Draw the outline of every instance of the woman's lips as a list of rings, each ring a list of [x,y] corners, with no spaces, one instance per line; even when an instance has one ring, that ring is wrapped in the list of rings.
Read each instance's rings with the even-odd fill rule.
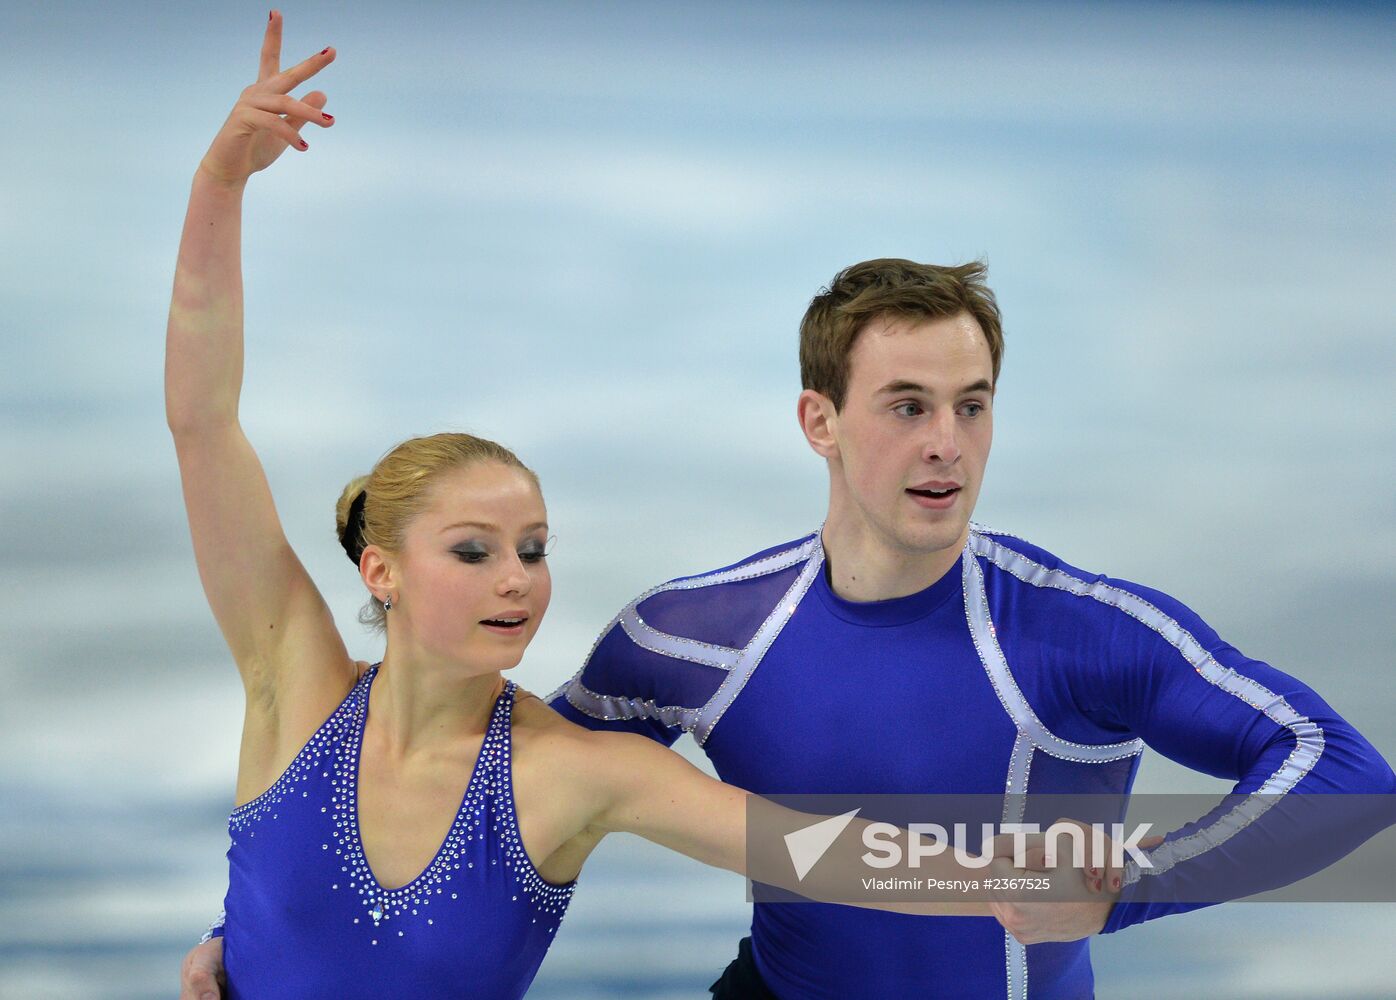
[[[487,619],[480,622],[481,626],[487,630],[500,635],[512,636],[522,634],[528,619],[526,615],[517,614],[504,616],[496,619]]]

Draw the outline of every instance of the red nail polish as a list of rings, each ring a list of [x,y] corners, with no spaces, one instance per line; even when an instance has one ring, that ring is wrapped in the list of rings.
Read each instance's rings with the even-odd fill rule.
[[[322,55],[326,54],[329,50],[329,49],[328,45],[326,48],[322,50],[320,54]]]
[[[333,116],[327,113],[322,113],[322,118],[327,121],[331,122],[335,121],[334,120]]]
[[[273,20],[274,18],[274,9],[273,11],[269,11],[269,21]]]
[[[1116,878],[1112,879],[1112,888],[1117,890],[1120,886],[1120,880],[1117,876]]]
[[[305,140],[301,139],[299,141],[300,148],[304,149],[308,149],[308,144]]]

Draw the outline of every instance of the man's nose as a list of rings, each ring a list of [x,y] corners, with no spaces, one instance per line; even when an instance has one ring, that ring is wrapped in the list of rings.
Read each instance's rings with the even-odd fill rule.
[[[922,460],[931,464],[952,464],[959,458],[960,452],[958,447],[956,418],[953,409],[947,407],[933,410],[926,426],[926,437],[922,447]]]

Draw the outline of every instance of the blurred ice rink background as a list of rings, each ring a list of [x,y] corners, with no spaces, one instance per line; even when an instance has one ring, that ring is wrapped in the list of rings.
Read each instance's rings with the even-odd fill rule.
[[[403,436],[464,428],[507,442],[541,474],[556,535],[553,609],[515,679],[543,694],[569,675],[616,607],[654,582],[728,563],[819,525],[826,477],[796,429],[796,325],[809,299],[842,265],[880,255],[947,263],[983,255],[1004,312],[1007,344],[993,453],[977,519],[1031,538],[1077,565],[1150,584],[1188,602],[1237,647],[1307,681],[1391,758],[1396,755],[1396,692],[1390,679],[1396,542],[1396,339],[1390,297],[1396,266],[1396,14],[1380,4],[507,4],[307,2],[284,7],[286,64],[333,43],[339,59],[314,80],[338,120],[249,184],[244,233],[247,350],[242,419],[267,469],[287,533],[364,660],[382,651],[354,620],[365,593],[333,536],[333,504],[343,485]],[[0,997],[174,997],[179,959],[219,907],[241,708],[240,685],[198,584],[162,402],[162,338],[191,172],[243,86],[254,80],[266,8],[249,4],[47,3],[0,10],[7,152],[1,159],[0,539],[8,613],[0,661]],[[1396,982],[1396,905],[1228,905],[1155,922],[1093,942],[1099,997],[1380,997]],[[741,879],[620,836],[597,852],[530,997],[698,998],[733,955],[750,918]],[[1137,790],[1224,791],[1227,785],[1147,753]]]

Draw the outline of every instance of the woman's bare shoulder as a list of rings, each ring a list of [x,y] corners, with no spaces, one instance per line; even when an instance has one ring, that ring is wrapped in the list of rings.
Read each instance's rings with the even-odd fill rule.
[[[514,738],[566,770],[593,766],[598,756],[608,758],[619,753],[623,754],[637,747],[647,749],[653,742],[638,735],[590,729],[574,722],[552,709],[548,704],[523,688],[516,688],[514,709]]]
[[[514,739],[526,742],[531,749],[550,759],[554,765],[570,771],[579,768],[603,769],[613,765],[622,768],[647,760],[649,754],[674,752],[638,734],[605,730],[594,730],[578,724],[563,716],[535,695],[518,686],[515,693],[514,716]]]
[[[545,702],[520,687],[515,694],[512,734],[516,780],[521,776],[526,784],[530,777],[559,792],[565,791],[570,795],[580,795],[584,789],[606,785],[607,757],[605,744],[596,738],[602,735],[577,724],[557,713]]]
[[[580,737],[591,731],[566,718],[552,708],[537,695],[520,686],[516,686],[514,698],[514,725],[531,733],[563,737]]]

